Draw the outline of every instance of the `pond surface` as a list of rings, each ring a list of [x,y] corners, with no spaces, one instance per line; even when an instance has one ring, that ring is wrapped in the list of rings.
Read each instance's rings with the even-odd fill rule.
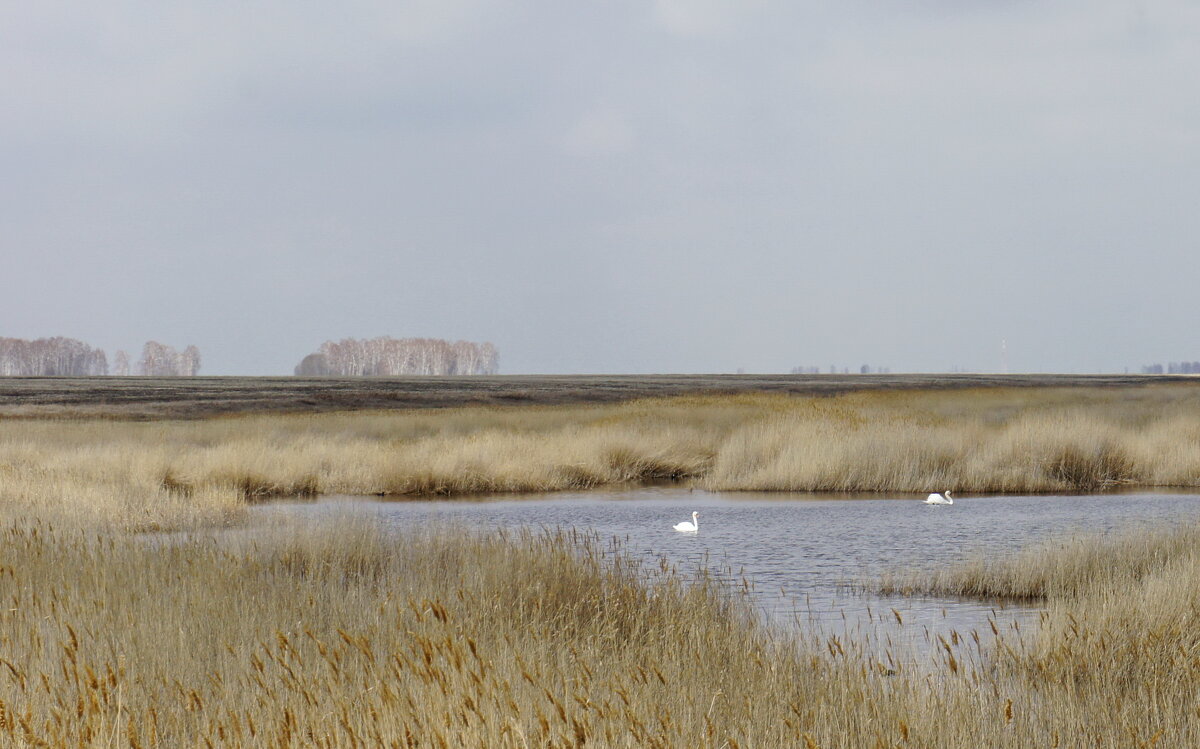
[[[1044,537],[1120,529],[1137,525],[1196,521],[1200,516],[1200,495],[1155,493],[1084,496],[1005,496],[956,498],[954,506],[928,506],[915,498],[852,498],[783,493],[708,492],[675,488],[639,488],[542,495],[500,495],[481,500],[389,501],[348,497],[327,497],[314,502],[286,502],[260,506],[255,513],[315,518],[346,513],[374,515],[384,524],[400,527],[432,523],[457,525],[472,531],[525,527],[573,527],[596,532],[602,539],[618,538],[626,550],[656,561],[663,556],[685,573],[703,566],[740,584],[743,577],[752,583],[752,598],[777,623],[799,623],[824,633],[888,643],[925,641],[949,631],[990,633],[989,617],[1005,628],[1035,616],[1036,609],[975,600],[881,596],[859,593],[853,585],[869,581],[885,569],[938,566],[978,552],[993,555],[1014,551]],[[678,533],[671,526],[691,518],[692,510],[700,512],[698,533]]]

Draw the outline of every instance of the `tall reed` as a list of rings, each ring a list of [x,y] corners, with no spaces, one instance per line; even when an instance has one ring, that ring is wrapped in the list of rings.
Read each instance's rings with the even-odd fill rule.
[[[1181,526],[1133,527],[1109,534],[1087,534],[1052,538],[1035,543],[1012,555],[988,556],[977,552],[958,563],[933,569],[894,570],[885,573],[875,588],[887,594],[958,596],[1039,601],[1075,598],[1100,590],[1133,588],[1200,550],[1200,526],[1186,524]]]
[[[1189,746],[1200,729],[1200,707],[1195,702],[1200,682],[1200,548],[1200,526],[1190,523],[1178,526],[1136,527],[1105,534],[1090,534],[1042,542],[1013,555],[991,560],[971,559],[936,572],[909,571],[881,581],[880,591],[958,596],[1015,597],[1040,600],[1044,607],[1039,622],[1022,637],[1001,638],[986,660],[997,698],[1015,691],[1012,704],[1029,711],[1034,720],[1051,726],[1062,746]]]
[[[1200,682],[1192,623],[1197,608],[1194,560],[1166,567],[1135,589],[1100,588],[1086,598],[1055,599],[1035,640],[1001,632],[994,646],[976,633],[950,633],[927,664],[893,661],[853,638],[778,631],[760,624],[747,599],[709,577],[643,564],[591,536],[570,531],[469,536],[444,528],[410,529],[399,536],[355,521],[268,528],[224,535],[133,536],[41,519],[7,517],[0,526],[0,594],[5,602],[0,647],[0,742],[11,746],[160,747],[191,746],[659,746],[978,747],[1187,745],[1200,726],[1193,699]]]
[[[674,571],[646,567],[591,536],[566,531],[481,537],[434,529],[390,536],[374,526],[351,522],[322,527],[289,527],[226,540],[113,537],[37,520],[8,522],[0,533],[1,588],[7,605],[0,673],[0,733],[8,744],[110,746],[418,746],[709,745],[758,743],[798,735],[781,720],[804,693],[777,664],[798,662],[794,645],[771,639],[738,597],[704,576],[688,582]]]

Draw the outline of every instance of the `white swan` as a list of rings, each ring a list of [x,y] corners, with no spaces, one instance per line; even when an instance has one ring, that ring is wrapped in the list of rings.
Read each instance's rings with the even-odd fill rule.
[[[688,521],[681,522],[673,526],[676,531],[685,532],[698,532],[698,512],[692,512],[692,522],[686,522]]]
[[[925,501],[926,504],[937,505],[953,505],[953,499],[951,496],[951,491],[947,490],[944,494],[933,493],[929,494]]]

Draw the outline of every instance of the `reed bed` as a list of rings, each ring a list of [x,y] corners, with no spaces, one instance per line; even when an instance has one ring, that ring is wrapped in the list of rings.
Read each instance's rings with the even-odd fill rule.
[[[439,527],[392,532],[354,521],[210,531],[208,527],[246,522],[246,503],[286,493],[424,493],[567,488],[682,477],[715,488],[909,491],[936,488],[1060,491],[1133,483],[1194,486],[1200,478],[1200,422],[1190,387],[867,394],[818,399],[763,396],[671,399],[605,406],[249,417],[186,422],[0,421],[0,743],[15,746],[457,746],[866,747],[1187,746],[1200,734],[1200,558],[1194,529],[1046,544],[1014,558],[979,562],[897,590],[1042,599],[1043,620],[1025,631],[956,632],[936,641],[929,662],[916,663],[857,640],[770,629],[756,617],[751,602],[704,573],[644,564],[596,538],[568,531],[479,535]]]
[[[876,588],[881,592],[908,592],[928,595],[1006,597],[1040,601],[1044,607],[1037,625],[1020,638],[1000,639],[986,661],[994,684],[1018,685],[1028,691],[1025,709],[1033,710],[1037,720],[1063,723],[1053,730],[1063,746],[1120,745],[1122,735],[1126,746],[1193,746],[1200,724],[1200,582],[1200,526],[1189,524],[1180,526],[1135,527],[1106,534],[1093,534],[1048,541],[996,560],[971,559],[937,572],[908,571],[886,576]]]
[[[919,492],[948,489],[979,492],[1090,492],[1118,486],[1200,486],[1200,402],[1191,383],[1119,388],[1036,388],[941,391],[861,392],[833,397],[795,397],[755,394],[657,399],[602,406],[519,407],[232,417],[197,421],[0,420],[0,501],[112,517],[141,528],[185,527],[233,519],[245,503],[278,496],[323,494],[446,495],[487,492],[551,491],[675,479],[717,490],[873,492]]]
[[[1200,548],[1200,527],[1188,524],[1176,527],[1132,527],[1108,534],[1093,533],[1049,539],[1035,543],[1014,554],[995,557],[976,552],[959,563],[931,570],[917,569],[887,571],[872,588],[884,594],[927,595],[1025,601],[1063,600],[1080,598],[1098,591],[1131,589],[1196,555]]]
[[[1195,744],[1200,676],[1200,586],[1196,582],[1200,573],[1200,549],[1193,547],[1189,552],[1172,556],[1163,563],[1143,572],[1135,584],[1122,584],[1122,578],[1136,578],[1140,571],[1131,569],[1108,584],[1097,584],[1078,597],[1049,597],[1040,627],[1021,658],[1004,664],[1004,668],[1031,683],[1055,682],[1088,698],[1079,705],[1079,717],[1096,725],[1159,721],[1163,747]],[[1189,724],[1187,732],[1177,729]]]
[[[316,526],[284,525],[224,534],[133,535],[26,517],[0,523],[0,738],[8,746],[251,747],[463,746],[852,747],[1184,746],[1200,727],[1195,701],[1200,674],[1195,655],[1195,562],[1166,567],[1133,590],[1098,588],[1094,597],[1056,600],[1037,635],[950,633],[927,664],[894,661],[859,641],[773,630],[760,623],[747,599],[708,576],[640,562],[594,537],[567,530],[480,536],[436,527],[393,533],[349,519]]]
[[[836,660],[812,659],[758,625],[744,601],[704,576],[686,579],[673,570],[648,568],[589,536],[568,532],[471,537],[434,529],[390,537],[375,527],[352,523],[262,530],[254,539],[139,539],[120,534],[102,536],[41,521],[14,521],[0,532],[1,587],[6,605],[0,665],[0,735],[8,746],[55,746],[762,746],[821,740],[843,727],[854,671]],[[836,695],[814,691],[835,685]]]

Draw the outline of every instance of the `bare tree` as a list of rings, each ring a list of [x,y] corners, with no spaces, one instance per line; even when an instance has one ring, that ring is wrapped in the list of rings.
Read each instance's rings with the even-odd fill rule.
[[[498,373],[499,369],[499,356],[497,348],[491,342],[485,342],[480,346],[481,352],[481,358],[479,370],[473,374],[480,374],[493,375]]]
[[[182,376],[196,376],[199,372],[201,364],[201,358],[199,349],[194,345],[188,345],[180,356],[180,364],[178,374]]]
[[[144,376],[170,377],[175,376],[194,376],[200,369],[200,351],[194,346],[188,346],[181,354],[172,347],[155,341],[147,341],[144,346],[138,366],[138,373]]]
[[[128,376],[130,373],[130,361],[129,354],[123,350],[119,350],[114,353],[113,361],[112,374],[116,376]]]
[[[143,347],[141,358],[138,365],[138,374],[145,376],[167,376],[173,373],[171,364],[173,357],[168,354],[168,347],[156,341],[147,341]]]
[[[293,373],[297,376],[324,376],[332,374],[325,356],[326,355],[319,353],[308,354],[295,368]]]

